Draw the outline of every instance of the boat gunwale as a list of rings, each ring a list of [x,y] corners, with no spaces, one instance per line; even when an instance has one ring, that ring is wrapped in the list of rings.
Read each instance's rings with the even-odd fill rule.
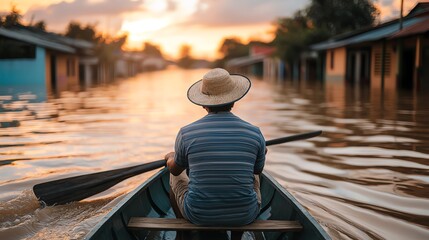
[[[318,230],[314,232],[320,233],[322,238],[329,240],[333,239],[329,236],[329,235],[316,219],[307,211],[291,193],[276,180],[275,180],[273,176],[270,175],[268,171],[264,170],[263,172],[263,176],[266,177],[275,189],[286,198],[290,200],[291,204],[297,209],[297,214],[304,214],[303,218],[308,220],[312,226]]]
[[[107,213],[92,229],[91,231],[87,233],[83,239],[91,239],[102,227],[111,217],[119,212],[119,210],[129,204],[131,199],[137,195],[140,191],[143,191],[148,187],[155,181],[163,176],[163,175],[167,170],[168,169],[164,167],[149,178],[147,179],[135,189],[132,191],[126,194],[126,196]]]
[[[164,175],[168,168],[163,168],[146,180],[132,191],[130,192],[117,204],[93,227],[91,231],[87,233],[83,239],[90,239],[101,229],[103,225],[107,223],[114,215],[119,213],[120,209],[127,206],[132,201],[129,201],[137,195],[142,191],[146,190],[153,182],[159,179]],[[313,226],[318,234],[324,239],[330,240],[331,238],[327,233],[308,211],[299,203],[293,195],[289,192],[279,183],[265,170],[261,174],[269,181],[271,186],[275,188],[279,193],[289,200],[291,204],[296,210],[297,214],[303,215],[303,218]]]

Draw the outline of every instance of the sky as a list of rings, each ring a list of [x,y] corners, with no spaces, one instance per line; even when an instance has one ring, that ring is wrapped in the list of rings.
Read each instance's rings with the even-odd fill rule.
[[[273,37],[273,23],[277,17],[291,17],[294,12],[307,6],[310,0],[36,0],[0,0],[0,13],[10,12],[11,6],[15,5],[24,16],[24,21],[28,22],[44,20],[47,24],[47,30],[64,34],[67,24],[72,20],[87,24],[96,24],[98,30],[113,36],[128,33],[128,40],[125,47],[129,49],[142,49],[143,42],[147,41],[159,45],[164,54],[172,58],[178,58],[180,46],[186,44],[192,46],[191,54],[195,57],[213,60],[219,56],[218,49],[224,37],[237,37],[244,42],[251,40],[271,41]],[[376,0],[375,2],[381,13],[381,20],[385,21],[399,16],[400,0]],[[419,0],[404,0],[404,11],[405,15]]]

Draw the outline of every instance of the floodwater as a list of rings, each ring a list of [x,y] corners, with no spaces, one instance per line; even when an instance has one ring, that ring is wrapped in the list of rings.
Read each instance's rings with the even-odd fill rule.
[[[297,198],[335,239],[429,239],[429,96],[410,92],[392,91],[354,87],[348,87],[338,82],[314,83],[278,83],[253,79],[253,87],[247,96],[235,105],[234,112],[242,118],[259,126],[267,140],[314,130],[324,130],[323,136],[308,140],[270,146],[265,169]],[[32,186],[45,181],[139,164],[160,159],[173,148],[175,136],[180,127],[206,115],[203,109],[188,102],[185,92],[191,83],[200,78],[207,70],[189,70],[171,69],[166,71],[147,73],[106,86],[95,87],[79,93],[63,92],[59,97],[37,102],[37,96],[30,92],[4,94],[0,96],[0,229],[0,239],[81,239],[123,196],[154,173],[150,172],[127,180],[104,192],[83,201],[67,205],[40,208],[31,190]]]

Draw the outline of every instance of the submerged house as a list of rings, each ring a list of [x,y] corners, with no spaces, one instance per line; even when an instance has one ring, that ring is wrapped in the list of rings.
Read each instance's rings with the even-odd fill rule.
[[[232,59],[226,62],[226,66],[230,71],[239,73],[250,74],[261,77],[271,79],[277,78],[282,79],[284,74],[284,64],[281,60],[277,58],[272,56],[276,50],[274,47],[261,45],[254,45],[250,47],[248,56],[237,58]]]
[[[320,56],[324,57],[323,65],[323,79],[328,80],[346,81],[347,83],[369,85],[374,88],[388,89],[396,89],[397,87],[414,89],[429,88],[429,3],[419,3],[409,14],[402,19],[398,19],[381,24],[377,26],[337,36],[327,41],[313,45],[312,49],[318,51]]]
[[[92,72],[99,72],[97,65],[98,61],[94,56],[93,50],[94,45],[88,41],[73,39],[56,34],[46,32],[25,27],[7,28],[0,28],[0,86],[4,91],[8,88],[12,88],[19,91],[28,91],[35,92],[39,95],[46,95],[48,93],[56,93],[66,90],[78,90],[83,83],[94,80]]]
[[[117,59],[115,62],[115,77],[130,77],[134,76],[143,70],[143,62],[145,58],[144,54],[140,52],[128,52],[122,51],[118,53]]]

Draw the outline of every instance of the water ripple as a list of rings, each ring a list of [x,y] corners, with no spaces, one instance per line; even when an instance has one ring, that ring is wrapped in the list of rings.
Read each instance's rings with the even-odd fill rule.
[[[334,239],[427,239],[429,235],[429,119],[429,96],[397,91],[381,94],[376,89],[362,88],[356,89],[339,82],[292,82],[280,83],[263,81],[253,78],[252,88],[248,95],[236,104],[233,111],[243,119],[259,126],[266,140],[314,130],[324,130],[323,135],[316,138],[269,147],[265,169],[306,207]],[[150,172],[129,179],[104,192],[83,201],[69,205],[40,208],[30,189],[34,184],[56,179],[139,164],[157,160],[173,149],[175,137],[179,128],[205,115],[204,110],[188,101],[185,93],[190,84],[202,77],[206,70],[171,70],[146,74],[109,85],[98,86],[79,92],[62,92],[59,97],[40,101],[38,96],[30,92],[20,94],[0,93],[0,239],[47,239],[61,236],[65,239],[80,239],[108,212],[121,197],[154,173]]]

